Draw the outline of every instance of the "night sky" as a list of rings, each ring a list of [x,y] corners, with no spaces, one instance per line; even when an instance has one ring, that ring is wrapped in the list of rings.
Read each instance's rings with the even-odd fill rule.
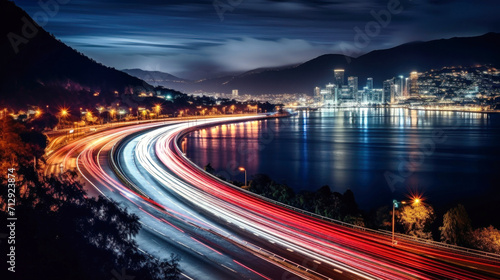
[[[489,32],[500,32],[500,9],[497,0],[484,1],[452,0],[400,0],[402,12],[391,15],[391,21],[374,36],[361,48],[354,48],[356,26],[363,30],[367,24],[374,19],[370,12],[386,9],[389,2],[398,0],[298,0],[294,1],[262,0],[219,0],[215,1],[167,0],[58,0],[69,3],[59,5],[57,13],[51,13],[45,25],[36,14],[44,11],[37,1],[14,1],[47,29],[64,42],[98,61],[118,69],[131,68],[163,71],[185,78],[202,78],[229,72],[239,72],[256,68],[296,64],[326,53],[345,53],[355,50],[354,57],[374,49],[387,48],[411,41],[479,35]],[[221,10],[227,9],[223,15],[217,13],[214,3]]]

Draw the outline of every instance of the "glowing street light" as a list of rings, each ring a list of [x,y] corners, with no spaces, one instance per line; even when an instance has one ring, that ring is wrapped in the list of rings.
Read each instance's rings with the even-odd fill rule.
[[[156,104],[154,108],[155,111],[157,115],[157,119],[159,116],[159,114],[161,110],[161,108],[160,104]]]
[[[402,201],[398,202],[397,200],[393,200],[392,220],[392,246],[393,246],[398,243],[395,240],[395,209],[398,208],[399,208],[400,204],[406,205],[409,201]],[[417,205],[418,206],[422,200],[420,197],[413,197],[414,198],[410,201],[413,205]]]
[[[247,173],[245,168],[244,167],[240,167],[238,168],[239,170],[240,171],[245,173],[245,183],[244,187],[248,186],[247,185]]]
[[[119,116],[119,120],[121,120],[122,116],[123,114],[124,116],[125,112],[124,110],[119,110],[118,112]]]
[[[65,119],[64,118],[68,115],[68,109],[64,108],[62,109],[61,110],[59,114],[58,121],[58,125],[61,124],[61,118]]]
[[[103,120],[101,116],[102,114],[103,109],[104,111],[104,107],[100,106],[102,107],[100,107],[97,109],[99,113],[99,121],[101,125],[103,124]]]

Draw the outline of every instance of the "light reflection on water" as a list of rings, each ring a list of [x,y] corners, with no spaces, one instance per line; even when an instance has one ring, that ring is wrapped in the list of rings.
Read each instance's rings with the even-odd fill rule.
[[[367,209],[389,203],[394,198],[403,198],[410,189],[417,189],[427,197],[429,202],[439,207],[448,207],[460,200],[475,209],[484,210],[488,207],[496,207],[500,210],[500,189],[496,175],[500,159],[500,151],[497,147],[500,142],[500,115],[475,113],[409,110],[405,109],[374,109],[360,108],[310,112],[301,112],[294,118],[257,121],[226,125],[194,132],[187,137],[187,155],[201,167],[209,163],[223,176],[243,181],[243,174],[237,171],[237,166],[244,166],[249,174],[266,173],[279,182],[285,182],[297,190],[305,189],[314,190],[324,185],[329,185],[333,191],[343,192],[349,188],[353,190],[361,207]],[[384,175],[388,172],[401,176],[398,167],[412,156],[422,154],[422,144],[433,140],[436,148],[411,166],[410,174],[405,174],[403,182],[396,184],[394,194]],[[478,197],[490,205],[478,205]],[[439,141],[435,141],[437,133],[441,133]]]

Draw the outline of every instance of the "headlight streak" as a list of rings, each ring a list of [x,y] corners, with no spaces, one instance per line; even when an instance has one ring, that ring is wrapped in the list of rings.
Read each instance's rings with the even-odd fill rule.
[[[397,248],[392,248],[390,240],[385,235],[359,231],[326,222],[268,202],[229,186],[214,179],[190,164],[176,146],[176,136],[187,127],[193,127],[193,123],[179,122],[170,122],[169,127],[162,124],[145,124],[137,126],[119,128],[86,137],[84,141],[78,141],[70,144],[51,154],[49,158],[63,158],[61,163],[65,166],[69,166],[69,155],[82,148],[82,152],[78,154],[75,164],[81,175],[88,181],[103,195],[105,194],[84,173],[81,167],[97,182],[109,190],[120,194],[157,222],[176,229],[181,234],[185,234],[183,230],[162,218],[156,213],[161,213],[185,223],[191,223],[205,230],[214,232],[244,246],[257,246],[246,241],[233,232],[235,227],[241,228],[265,241],[298,254],[312,258],[317,265],[332,265],[331,271],[349,273],[365,279],[438,279],[442,278],[465,279],[489,279],[485,276],[438,260],[442,258],[450,262],[465,263],[469,266],[482,265],[498,271],[500,267],[498,263],[429,246],[425,247],[402,241]],[[183,199],[228,223],[223,227],[187,208],[185,204],[175,205],[177,209],[164,206],[173,203],[163,192],[147,182],[138,186],[149,195],[153,191],[159,195],[153,200],[125,187],[121,182],[115,180],[104,171],[99,159],[104,148],[129,134],[152,128],[156,129],[137,135],[133,148],[136,162],[167,190],[175,193]],[[194,242],[199,242],[213,252],[221,253],[193,237]],[[214,123],[223,119],[213,119],[203,122],[207,124]]]
[[[50,165],[46,167],[45,174],[58,173],[60,169],[55,169],[52,167],[56,161],[58,166],[62,163],[68,169],[75,167],[83,178],[89,182],[102,196],[108,197],[105,193],[105,188],[110,192],[118,194],[135,205],[137,209],[155,221],[168,227],[170,226],[176,230],[182,235],[186,235],[193,243],[200,244],[209,251],[220,256],[222,253],[197,239],[188,237],[193,233],[187,234],[181,229],[170,223],[159,216],[165,215],[182,223],[193,225],[202,230],[206,230],[210,225],[194,217],[177,212],[162,205],[127,188],[120,182],[108,175],[101,165],[101,156],[107,157],[101,154],[103,150],[124,137],[138,131],[158,126],[163,126],[166,124],[150,124],[138,126],[117,128],[113,130],[102,132],[97,135],[87,137],[76,141],[58,150],[49,157]],[[250,274],[254,274],[250,279],[257,279],[255,275],[255,271],[240,266],[232,262],[224,264],[219,263],[211,257],[194,249],[196,245],[186,247],[207,258],[228,270],[244,278],[248,278]],[[141,220],[141,224],[159,233],[157,230],[145,224]],[[169,239],[182,245],[182,243],[173,239],[169,235]],[[269,264],[269,260],[257,256],[265,262]],[[286,267],[280,267],[285,271],[296,273],[287,269]],[[169,125],[174,125],[176,122],[169,122]],[[223,257],[230,257],[230,254]]]
[[[429,279],[446,277],[458,279],[484,279],[484,276],[415,254],[389,247],[390,243],[385,236],[365,233],[326,223],[322,221],[258,199],[224,185],[187,164],[175,149],[175,136],[182,131],[182,124],[177,127],[171,127],[150,132],[136,145],[136,154],[141,165],[166,187],[207,211],[224,218],[241,227],[257,232],[265,238],[272,240],[281,245],[335,266],[339,265],[335,260],[363,272],[349,271],[361,277],[371,275],[375,277],[405,279],[410,278]],[[170,170],[190,184],[176,183],[151,157],[150,149],[154,140],[156,142],[155,149],[156,156]],[[439,257],[464,261],[464,256],[438,250],[429,249],[426,253]],[[486,264],[479,259],[469,258],[465,261]],[[414,250],[416,246],[403,245],[399,247]],[[499,267],[495,263],[490,266]],[[348,270],[344,264],[342,268]]]
[[[266,211],[259,209],[246,210],[232,205],[243,201],[227,195],[223,195],[204,181],[197,179],[198,174],[194,174],[190,168],[184,169],[178,167],[180,158],[177,154],[169,153],[168,146],[173,144],[173,137],[183,129],[180,124],[179,128],[169,127],[150,132],[150,136],[145,136],[136,145],[136,155],[138,162],[160,182],[183,197],[210,212],[222,217],[243,228],[249,228],[253,231],[259,232],[264,238],[273,240],[286,248],[290,248],[314,259],[318,258],[333,266],[341,268],[360,277],[371,279],[371,276],[364,273],[352,270],[347,264],[354,266],[358,260],[347,254],[342,256],[342,263],[339,257],[329,253],[323,256],[317,253],[322,248],[310,241],[298,231],[290,230],[274,230],[283,226],[273,222],[273,218],[262,220],[262,215],[266,215]],[[176,178],[163,171],[162,167],[155,163],[148,151],[152,141],[158,137],[156,143],[156,154],[165,165],[179,176],[202,189],[197,189],[184,183],[174,183]],[[378,277],[390,277],[390,275],[376,269],[374,265],[367,263],[365,268]],[[399,273],[402,278],[409,278],[407,273]],[[336,246],[335,249],[348,253],[345,249]],[[334,248],[335,244],[320,244]],[[315,250],[303,250],[309,247]],[[219,198],[213,194],[218,193]],[[391,267],[393,265],[389,264],[385,266]],[[162,157],[169,154],[168,158]],[[222,197],[228,200],[218,199]],[[295,242],[289,242],[290,238]],[[243,200],[244,204],[249,202]],[[257,212],[260,216],[253,214]],[[265,230],[261,230],[264,225]]]

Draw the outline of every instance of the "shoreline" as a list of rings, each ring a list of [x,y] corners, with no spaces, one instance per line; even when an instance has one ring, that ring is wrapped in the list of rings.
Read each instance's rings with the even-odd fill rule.
[[[473,113],[492,114],[496,114],[500,113],[500,110],[494,111],[491,110],[487,111],[478,111],[462,109],[441,109],[423,108],[413,108],[407,107],[407,109],[412,110],[430,111],[447,112],[454,112]]]
[[[415,110],[426,111],[449,112],[455,112],[472,113],[495,114],[499,114],[500,110],[493,110],[481,111],[462,109],[446,109],[424,108],[420,108],[412,107],[401,105],[389,105],[385,106],[357,106],[343,107],[339,106],[335,107],[324,107],[314,108],[314,110],[312,111],[327,109],[325,110],[340,109],[355,109],[368,108],[366,109],[375,108],[381,108],[398,109],[396,108],[402,109]],[[295,109],[295,111],[301,111],[308,110],[305,108],[301,108],[299,109]]]

